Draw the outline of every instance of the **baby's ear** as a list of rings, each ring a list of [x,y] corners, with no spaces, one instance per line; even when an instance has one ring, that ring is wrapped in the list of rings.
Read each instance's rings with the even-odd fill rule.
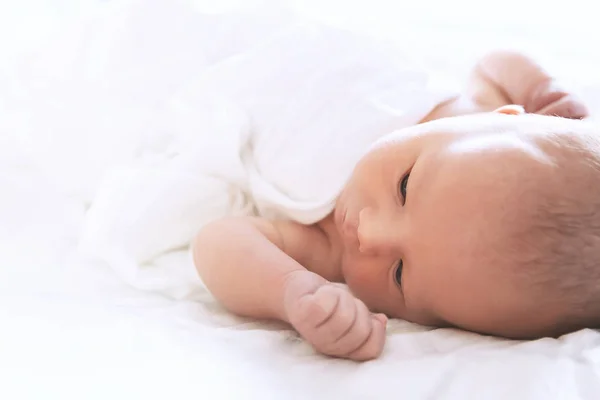
[[[505,105],[495,110],[494,112],[509,115],[520,115],[525,113],[525,111],[523,107],[518,105]]]

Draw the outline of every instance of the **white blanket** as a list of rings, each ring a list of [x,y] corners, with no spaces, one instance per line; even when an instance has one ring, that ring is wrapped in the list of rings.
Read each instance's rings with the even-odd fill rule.
[[[135,158],[124,168],[113,168],[99,186],[84,223],[80,250],[88,256],[104,260],[129,283],[140,289],[150,289],[179,298],[190,293],[199,282],[191,265],[157,265],[157,257],[189,244],[194,235],[207,222],[228,215],[257,215],[289,219],[308,224],[315,223],[332,211],[335,199],[358,158],[378,138],[397,129],[415,124],[440,103],[456,95],[456,91],[440,85],[441,79],[414,63],[397,48],[347,32],[315,24],[298,23],[280,30],[234,57],[216,62],[200,73],[198,78],[181,84],[181,90],[160,104],[144,132],[144,139],[151,136],[157,143],[140,142]],[[249,27],[241,22],[236,28],[241,36]],[[188,51],[203,52],[202,48],[190,43]],[[108,75],[100,78],[109,82],[115,77]],[[215,42],[223,40],[216,35]]]
[[[287,88],[268,85],[275,76],[258,76],[258,62],[276,48],[291,59],[308,51],[310,42],[284,53],[292,17],[280,10],[242,15],[203,15],[178,2],[147,1],[139,4],[118,3],[102,15],[84,19],[33,59],[3,66],[0,75],[0,188],[0,354],[1,398],[161,398],[178,396],[200,398],[384,398],[400,396],[413,399],[516,398],[522,399],[575,398],[595,399],[599,396],[600,334],[587,330],[553,340],[514,342],[445,329],[431,330],[397,320],[390,323],[385,354],[377,361],[360,364],[318,356],[291,331],[282,326],[237,318],[225,312],[197,282],[185,245],[201,223],[224,214],[255,212],[284,215],[307,223],[329,211],[331,198],[358,152],[339,164],[317,151],[314,164],[298,166],[313,149],[306,147],[334,127],[351,130],[360,128],[343,114],[344,104],[327,101],[336,98],[336,81],[324,80],[331,90],[320,99],[339,115],[316,118],[320,103],[310,101],[308,84]],[[600,110],[599,60],[585,46],[575,47],[549,33],[553,47],[527,31],[525,20],[511,37],[500,23],[486,33],[466,20],[439,26],[434,19],[407,9],[402,26],[382,8],[378,26],[371,33],[398,39],[403,51],[429,57],[429,61],[451,71],[463,70],[490,43],[527,45],[577,85],[592,108]],[[360,119],[368,127],[385,130],[390,119],[378,98],[372,117]],[[410,123],[436,96],[424,98],[417,110],[398,102],[395,109],[407,111],[391,125]],[[288,109],[278,101],[266,106],[269,94],[281,98],[277,90],[293,91]],[[305,178],[322,168],[325,187]],[[332,71],[341,64],[331,61],[316,65]],[[304,131],[314,134],[313,141],[300,140]],[[255,48],[278,32],[275,42]],[[338,132],[337,140],[359,137]],[[346,15],[336,9],[337,24]],[[483,36],[470,44],[461,39]],[[262,66],[274,74],[278,66]],[[578,34],[574,24],[570,44]],[[258,82],[265,91],[253,92]]]

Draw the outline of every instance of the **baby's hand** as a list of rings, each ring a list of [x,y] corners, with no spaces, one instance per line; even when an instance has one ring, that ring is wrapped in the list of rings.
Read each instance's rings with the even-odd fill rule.
[[[588,111],[581,101],[576,98],[573,94],[559,86],[554,79],[543,81],[532,90],[524,107],[526,112],[539,114],[556,116],[574,119],[580,119],[588,116]]]
[[[377,358],[381,353],[385,344],[387,318],[382,314],[372,314],[362,302],[345,289],[331,284],[325,284],[317,289],[316,292],[299,297],[287,306],[288,318],[300,335],[310,342],[316,350],[327,355],[361,361]]]

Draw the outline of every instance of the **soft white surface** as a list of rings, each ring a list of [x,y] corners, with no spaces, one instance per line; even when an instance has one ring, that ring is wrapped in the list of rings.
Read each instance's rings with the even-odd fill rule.
[[[440,103],[458,95],[458,85],[445,84],[439,73],[429,73],[410,59],[400,48],[315,23],[294,23],[232,57],[212,63],[187,80],[179,75],[181,90],[162,93],[163,99],[147,109],[151,118],[144,128],[131,160],[109,169],[100,180],[82,226],[79,250],[88,257],[104,261],[132,286],[180,299],[189,297],[202,286],[191,263],[168,262],[170,252],[188,246],[195,234],[209,221],[229,215],[259,215],[264,217],[289,219],[308,224],[319,222],[333,210],[335,199],[360,156],[378,139],[395,130],[414,125]],[[179,38],[178,46],[201,55],[205,51],[195,37]],[[110,43],[107,59],[112,59],[128,36],[119,35],[117,43]],[[241,36],[254,28],[248,22],[239,20],[235,30]],[[154,30],[154,25],[138,19],[136,28],[141,32]],[[132,68],[145,69],[145,53],[132,62]],[[174,10],[171,4],[168,10],[182,19],[194,9]],[[114,72],[102,71],[101,79],[109,82],[114,79]],[[127,93],[130,88],[125,82],[118,86],[117,94]],[[228,44],[217,36],[213,43]],[[51,136],[60,135],[60,129],[54,129]],[[136,16],[143,9],[135,7]],[[152,47],[150,55],[160,50]]]
[[[15,45],[0,47],[13,57],[0,72],[0,274],[0,398],[78,399],[83,398],[377,398],[400,397],[414,399],[517,398],[521,399],[572,398],[595,399],[600,395],[600,335],[588,330],[557,339],[522,343],[486,338],[451,330],[429,330],[397,321],[391,323],[386,351],[380,360],[362,365],[317,356],[289,330],[231,317],[203,292],[179,301],[128,286],[105,265],[81,258],[75,251],[90,202],[94,199],[98,183],[107,167],[135,155],[151,116],[147,113],[165,93],[171,93],[202,67],[241,49],[285,21],[278,10],[276,23],[269,17],[251,17],[255,27],[242,37],[231,35],[228,46],[213,47],[202,60],[176,44],[194,34],[203,48],[211,48],[215,28],[226,38],[238,24],[222,25],[216,19],[170,23],[168,12],[131,15],[107,26],[95,18],[75,23],[74,32],[87,31],[87,37],[68,35],[42,53],[43,64],[30,64]],[[332,2],[297,2],[305,13],[329,12],[330,21],[398,39],[436,65],[458,72],[489,46],[504,45],[526,48],[543,58],[553,71],[575,83],[595,110],[600,110],[600,62],[592,39],[599,36],[581,2],[569,2],[569,8],[547,6],[552,13],[544,18],[529,13],[540,5],[520,2],[517,14],[508,2],[500,4],[493,21],[477,8],[447,9],[423,15],[414,4],[410,10],[379,8],[384,2],[353,3],[341,9]],[[92,42],[99,49],[119,32],[134,38],[139,21],[156,21],[156,31],[120,45],[121,57],[110,59],[86,52]],[[143,143],[149,162],[168,146],[158,135]],[[189,264],[188,253],[181,250],[158,260],[165,265]],[[132,57],[153,55],[144,71],[127,69]],[[116,79],[98,87],[95,78],[108,70]],[[60,102],[64,98],[80,98],[78,102]],[[566,20],[559,26],[559,11]],[[60,19],[61,26],[74,20]]]

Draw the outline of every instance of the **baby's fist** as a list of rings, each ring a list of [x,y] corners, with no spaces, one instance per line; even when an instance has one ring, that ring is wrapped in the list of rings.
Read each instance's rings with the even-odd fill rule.
[[[344,289],[331,284],[322,285],[315,293],[305,295],[297,299],[287,310],[290,321],[297,331],[320,352],[332,356],[361,361],[377,358],[384,348],[387,319],[384,315],[371,313],[362,301],[354,297],[351,293]]]
[[[539,114],[556,116],[574,119],[580,119],[588,116],[588,111],[584,104],[571,93],[557,85],[555,80],[544,80],[533,88],[524,107],[526,112]]]

